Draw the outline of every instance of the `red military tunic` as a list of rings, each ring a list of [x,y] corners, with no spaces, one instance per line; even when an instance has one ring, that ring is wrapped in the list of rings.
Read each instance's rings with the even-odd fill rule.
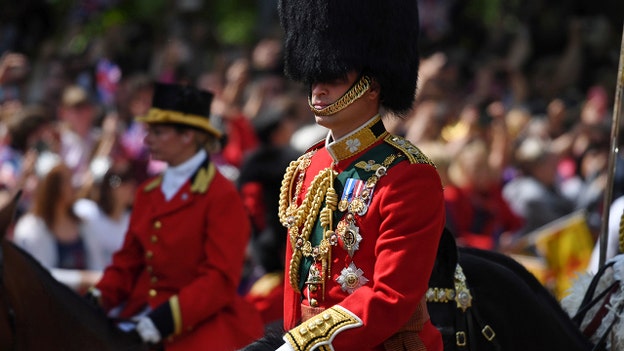
[[[391,347],[410,344],[396,335],[400,331],[415,330],[417,336],[410,350],[442,350],[442,341],[439,332],[429,321],[424,298],[445,220],[443,189],[436,169],[420,151],[404,139],[390,135],[386,132],[380,119],[376,117],[365,126],[328,146],[318,145],[301,158],[311,157],[300,186],[296,178],[291,183],[283,200],[297,196],[300,206],[315,176],[334,164],[333,169],[338,173],[351,172],[347,178],[359,178],[365,183],[389,155],[398,156],[395,162],[387,166],[387,172],[378,177],[364,214],[352,214],[353,224],[361,237],[351,255],[343,244],[345,237],[332,245],[329,254],[329,267],[323,284],[306,284],[315,280],[305,263],[301,263],[298,289],[288,283],[293,254],[301,244],[294,243],[302,229],[297,227],[295,235],[290,229],[286,255],[286,276],[284,310],[284,327],[289,331],[285,337],[296,350],[329,349],[344,351],[351,350],[384,350],[384,342]],[[339,199],[354,202],[344,178],[338,175],[334,181]],[[349,214],[349,210],[340,212],[330,229],[340,232],[338,228]],[[312,263],[316,274],[323,269],[322,265]],[[369,162],[368,155],[374,155]]]
[[[212,164],[205,162],[191,179],[186,182],[170,201],[166,201],[160,188],[161,176],[148,181],[138,189],[133,211],[123,247],[114,255],[112,264],[107,268],[97,288],[101,290],[103,307],[107,310],[124,303],[120,318],[130,318],[148,306],[153,309],[164,303],[169,303],[173,318],[174,333],[170,336],[163,335],[166,350],[221,350],[228,351],[243,347],[262,335],[262,323],[258,314],[253,307],[237,295],[237,286],[240,280],[246,247],[250,233],[250,224],[235,187],[217,171]]]

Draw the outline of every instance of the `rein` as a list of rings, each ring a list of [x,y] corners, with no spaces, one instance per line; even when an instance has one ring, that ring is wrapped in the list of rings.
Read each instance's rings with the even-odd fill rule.
[[[9,320],[9,325],[11,329],[12,343],[10,350],[15,350],[16,338],[16,329],[15,312],[10,303],[7,297],[4,281],[4,257],[3,248],[0,244],[0,296],[2,296],[6,307]]]

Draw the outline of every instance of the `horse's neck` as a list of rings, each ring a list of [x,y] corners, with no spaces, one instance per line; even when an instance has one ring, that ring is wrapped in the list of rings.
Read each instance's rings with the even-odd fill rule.
[[[36,262],[29,256],[12,245],[3,245],[7,248],[5,252],[5,266],[12,265],[6,271],[5,282],[11,298],[16,317],[16,332],[19,342],[29,345],[29,349],[96,350],[116,350],[120,349],[129,350],[136,349],[136,344],[131,344],[108,320],[104,314],[88,304],[86,300],[54,279],[49,272]]]

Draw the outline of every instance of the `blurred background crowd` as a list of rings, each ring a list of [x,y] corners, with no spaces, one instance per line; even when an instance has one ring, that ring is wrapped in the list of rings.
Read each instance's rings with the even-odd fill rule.
[[[80,290],[92,284],[123,239],[136,185],[163,169],[163,165],[149,160],[143,145],[144,128],[133,119],[148,112],[154,81],[192,84],[215,93],[211,122],[225,132],[221,150],[210,156],[224,174],[237,184],[255,226],[246,281],[240,291],[246,294],[257,277],[282,270],[285,233],[277,217],[278,191],[286,165],[327,133],[315,124],[307,105],[307,88],[294,84],[282,75],[281,34],[276,12],[277,0],[204,1],[200,0],[93,0],[71,1],[24,0],[17,3],[0,3],[0,186],[3,202],[14,189],[23,189],[18,219],[11,237],[53,271],[59,279]],[[455,234],[459,244],[512,253],[528,245],[523,239],[548,223],[581,212],[593,247],[599,233],[605,190],[612,191],[614,200],[624,195],[624,172],[617,169],[614,189],[605,189],[624,6],[624,2],[615,0],[579,1],[549,0],[501,1],[419,0],[422,32],[420,81],[413,112],[405,119],[387,116],[386,129],[411,141],[433,159],[444,182],[447,205],[447,225]]]

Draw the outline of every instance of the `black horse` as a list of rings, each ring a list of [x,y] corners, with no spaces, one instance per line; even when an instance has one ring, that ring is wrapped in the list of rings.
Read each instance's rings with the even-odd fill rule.
[[[549,350],[583,351],[592,349],[592,345],[561,307],[559,303],[547,289],[529,272],[521,265],[509,257],[500,253],[468,248],[457,248],[452,234],[446,230],[442,237],[435,265],[429,284],[430,288],[458,293],[456,280],[458,263],[465,279],[463,282],[470,292],[471,304],[464,309],[458,307],[454,297],[446,302],[427,302],[432,323],[440,330],[443,337],[445,351],[530,351]],[[283,343],[281,330],[271,330],[265,337],[246,347],[245,351],[274,350]]]
[[[442,303],[428,302],[432,322],[441,330],[446,350],[591,350],[593,346],[578,328],[551,293],[529,272],[515,260],[501,253],[470,248],[456,248],[451,232],[445,231],[441,240],[436,265],[430,280],[430,286],[454,287],[454,275],[450,274],[455,259],[462,269],[466,279],[466,284],[472,297],[472,306],[463,311],[456,307],[456,303]],[[464,340],[457,335],[465,335]]]
[[[18,196],[16,196],[10,205],[0,211],[0,351],[45,350],[82,351],[86,350],[101,351],[134,351],[147,350],[147,346],[143,344],[136,333],[126,333],[121,331],[100,311],[75,292],[54,279],[47,270],[28,254],[4,238],[12,220]]]

